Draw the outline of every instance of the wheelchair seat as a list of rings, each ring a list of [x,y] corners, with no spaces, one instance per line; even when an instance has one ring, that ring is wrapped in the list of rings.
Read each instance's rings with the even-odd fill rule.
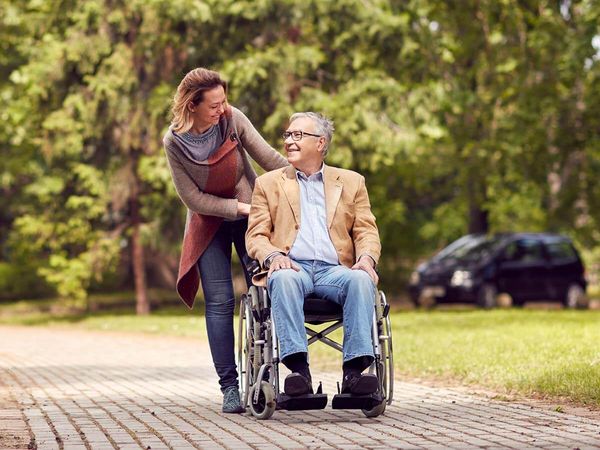
[[[317,297],[309,297],[305,299],[304,306],[305,322],[314,325],[318,325],[324,323],[342,319],[343,315],[343,311],[342,306],[334,302]]]

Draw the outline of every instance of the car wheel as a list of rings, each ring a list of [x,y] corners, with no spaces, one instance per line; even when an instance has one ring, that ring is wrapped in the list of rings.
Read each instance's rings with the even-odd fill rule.
[[[414,306],[418,306],[418,302],[420,295],[420,291],[410,291],[409,293],[409,297]]]
[[[487,309],[493,308],[497,306],[497,298],[498,294],[497,289],[493,284],[489,283],[485,283],[478,289],[477,300],[477,304],[481,307]]]
[[[573,309],[577,308],[580,309],[586,309],[589,305],[589,301],[586,295],[584,289],[580,285],[576,283],[571,283],[566,292],[565,297],[563,301],[566,308]]]
[[[515,307],[523,307],[525,302],[523,299],[515,296],[511,296],[512,300],[512,306]]]
[[[417,300],[417,306],[423,309],[431,309],[435,307],[437,303],[436,299],[433,295],[425,293],[422,291],[419,296]]]

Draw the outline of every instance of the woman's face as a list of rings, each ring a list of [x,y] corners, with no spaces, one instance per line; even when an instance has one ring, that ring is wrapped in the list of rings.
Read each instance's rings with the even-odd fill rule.
[[[227,105],[227,99],[222,85],[204,92],[203,99],[200,103],[196,105],[190,104],[189,107],[194,124],[194,128],[202,128],[211,126],[217,124]]]

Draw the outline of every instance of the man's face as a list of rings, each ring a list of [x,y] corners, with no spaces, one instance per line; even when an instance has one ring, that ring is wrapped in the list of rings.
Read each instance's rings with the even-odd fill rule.
[[[305,117],[301,117],[291,122],[286,131],[290,133],[301,131],[304,133],[309,133],[312,135],[303,134],[302,139],[295,141],[291,135],[285,139],[284,144],[287,156],[288,162],[298,170],[302,170],[306,168],[312,168],[316,165],[320,166],[323,160],[323,150],[325,142],[325,137],[321,137],[311,136],[317,134],[315,128],[315,124],[311,118]]]

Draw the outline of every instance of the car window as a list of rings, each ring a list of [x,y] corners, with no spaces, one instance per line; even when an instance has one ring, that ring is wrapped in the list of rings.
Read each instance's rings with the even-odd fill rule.
[[[442,259],[446,260],[448,259],[452,259],[464,261],[476,261],[486,257],[496,250],[500,244],[501,241],[492,237],[484,236],[480,236],[480,237],[472,239],[460,246],[456,248],[451,252],[446,254]]]
[[[543,255],[542,246],[540,242],[532,239],[523,239],[509,244],[505,251],[505,256],[506,260],[516,262],[532,262],[544,260]]]
[[[573,260],[577,259],[577,255],[574,249],[570,243],[565,241],[560,242],[553,242],[546,245],[547,250],[552,260]]]
[[[475,235],[466,235],[455,241],[450,244],[439,252],[433,259],[442,260],[446,258],[452,258],[456,255],[462,254],[470,248],[477,245],[481,242],[487,239],[485,236]]]

